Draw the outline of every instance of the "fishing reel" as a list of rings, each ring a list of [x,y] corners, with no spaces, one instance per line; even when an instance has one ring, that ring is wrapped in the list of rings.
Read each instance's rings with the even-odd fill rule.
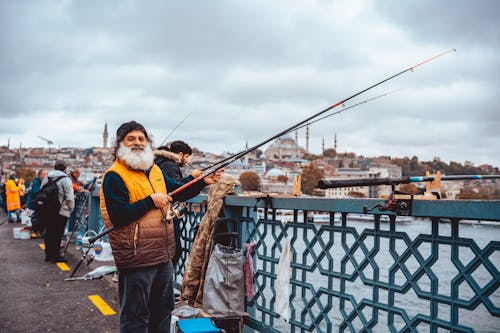
[[[188,211],[187,205],[184,203],[180,202],[176,202],[170,206],[165,217],[166,222],[170,222],[171,220],[175,218],[179,219],[183,218]]]
[[[387,200],[383,202],[378,204],[371,208],[363,207],[363,213],[367,213],[377,209],[380,211],[391,211],[396,213],[396,215],[412,215],[412,205],[414,197],[413,195],[398,191],[394,190],[394,184],[393,189],[390,195]]]

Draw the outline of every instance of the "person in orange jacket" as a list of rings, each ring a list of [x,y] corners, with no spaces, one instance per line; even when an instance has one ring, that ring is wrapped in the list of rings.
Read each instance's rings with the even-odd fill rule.
[[[9,223],[22,222],[19,215],[19,211],[21,207],[20,190],[19,186],[16,184],[14,175],[11,175],[5,184],[6,199],[6,203]]]

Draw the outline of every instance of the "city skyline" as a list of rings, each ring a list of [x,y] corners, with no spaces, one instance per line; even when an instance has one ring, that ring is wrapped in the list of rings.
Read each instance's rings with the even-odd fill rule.
[[[107,122],[110,143],[120,123],[132,120],[142,123],[158,145],[180,123],[172,138],[186,141],[201,150],[217,153],[242,151],[247,143],[252,146],[333,104],[385,78],[453,47],[457,52],[401,76],[346,103],[345,107],[388,92],[397,92],[366,103],[310,126],[309,148],[314,155],[321,153],[323,137],[327,148],[333,146],[333,136],[337,132],[339,152],[352,152],[365,156],[417,157],[425,162],[437,156],[446,162],[500,165],[500,103],[497,98],[500,93],[498,50],[500,46],[499,2],[491,0],[472,2],[466,0],[410,3],[377,0],[296,2],[292,1],[237,3],[229,1],[167,3],[130,0],[117,2],[39,1],[16,2],[0,0],[0,18],[2,23],[0,65],[0,145],[46,146],[40,137],[49,139],[55,147],[89,147],[101,145],[103,124]],[[305,147],[305,128],[299,131],[299,144]]]

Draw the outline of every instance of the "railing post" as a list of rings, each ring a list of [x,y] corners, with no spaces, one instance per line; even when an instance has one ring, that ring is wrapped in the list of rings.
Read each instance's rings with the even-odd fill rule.
[[[88,230],[92,230],[98,233],[103,226],[103,222],[102,217],[100,211],[100,200],[99,196],[100,190],[100,186],[95,186],[95,187],[90,194],[89,206],[88,219]]]

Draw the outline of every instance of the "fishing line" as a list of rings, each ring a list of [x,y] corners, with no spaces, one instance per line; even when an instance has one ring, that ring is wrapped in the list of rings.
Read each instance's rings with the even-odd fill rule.
[[[442,57],[457,50],[451,49],[437,55],[422,61],[400,72],[386,78],[354,94],[346,98],[335,103],[329,107],[280,132],[277,134],[250,148],[238,154],[236,154],[229,160],[224,163],[221,163],[212,170],[205,173],[187,183],[170,193],[170,195],[174,195],[180,192],[203,179],[209,176],[245,155],[251,152],[273,140],[306,123],[313,119],[350,100],[378,86],[403,74],[432,61]]]
[[[165,139],[159,146],[160,147],[164,145],[167,141],[168,139],[182,123],[195,111],[192,111],[182,119],[170,132]]]
[[[172,196],[177,194],[205,178],[209,176],[245,155],[251,152],[273,140],[282,136],[287,133],[338,106],[343,104],[352,99],[378,86],[403,74],[407,72],[412,71],[418,67],[440,58],[452,52],[456,52],[456,49],[451,49],[441,53],[418,63],[400,72],[390,76],[356,93],[344,99],[337,102],[323,110],[284,130],[256,145],[240,153],[233,155],[231,159],[226,161],[225,163],[221,163],[210,171],[203,174],[171,192],[167,194]],[[111,227],[99,234],[89,240],[91,243],[112,231],[115,227]],[[181,123],[185,120],[184,118]],[[181,126],[179,125],[175,127]]]
[[[394,91],[382,94],[365,100],[355,104],[347,107],[343,107],[342,109],[309,122],[298,127],[292,129],[283,135],[287,134],[291,132],[313,124],[321,120],[325,119],[334,115],[339,114],[362,104],[364,104],[382,97],[398,92],[403,89],[399,89]],[[231,159],[235,156],[244,153],[248,150],[244,150],[236,154],[234,154],[202,169],[201,171],[205,171],[227,161]]]

